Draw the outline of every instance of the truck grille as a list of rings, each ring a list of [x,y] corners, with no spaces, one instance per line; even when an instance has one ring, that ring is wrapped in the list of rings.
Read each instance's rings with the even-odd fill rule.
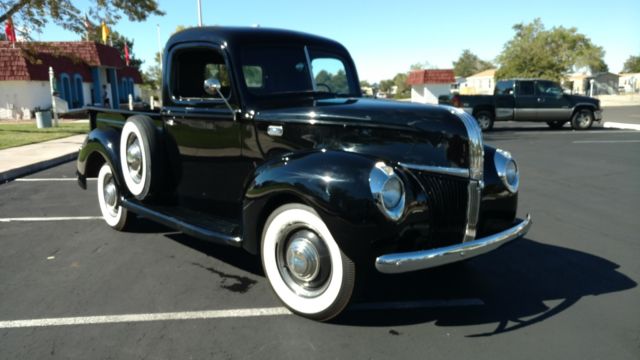
[[[416,172],[416,175],[426,192],[427,196],[427,205],[429,209],[430,219],[430,239],[427,245],[428,248],[441,247],[461,243],[464,237],[467,219],[468,193],[468,186],[469,180],[467,179],[425,172]]]

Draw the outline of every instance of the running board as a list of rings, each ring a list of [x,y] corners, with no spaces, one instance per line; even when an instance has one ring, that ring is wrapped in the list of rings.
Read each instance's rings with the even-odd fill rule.
[[[169,208],[145,206],[133,200],[121,199],[121,206],[142,217],[146,218],[200,239],[220,244],[238,247],[242,246],[242,237],[234,234],[240,234],[238,225],[221,219],[213,219],[203,220],[201,216],[199,221],[193,221],[189,222],[183,217],[172,214]]]

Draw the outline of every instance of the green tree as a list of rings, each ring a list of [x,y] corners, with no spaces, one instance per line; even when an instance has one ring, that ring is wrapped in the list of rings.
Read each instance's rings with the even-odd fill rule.
[[[21,29],[27,29],[21,35],[28,38],[30,32],[42,33],[43,28],[50,22],[60,26],[67,30],[84,35],[85,29],[83,22],[84,14],[75,6],[80,1],[66,0],[0,0],[0,23],[4,23],[11,16],[17,32]],[[150,15],[165,15],[159,8],[156,0],[91,0],[88,10],[88,17],[97,22],[103,21],[112,26],[125,15],[130,21],[143,21]]]
[[[629,73],[635,73],[640,72],[640,56],[630,56],[624,63],[622,72]]]
[[[393,97],[399,99],[406,98],[410,97],[411,93],[411,89],[407,82],[408,77],[407,73],[399,73],[393,77],[393,83],[397,88],[396,93]]]
[[[486,70],[491,69],[495,67],[493,63],[481,59],[476,55],[468,49],[464,49],[457,61],[453,62],[454,69],[454,74],[457,76],[467,77],[476,73]]]
[[[559,81],[568,73],[579,68],[589,68],[592,72],[607,71],[607,66],[604,62],[604,52],[603,48],[592,43],[590,39],[584,35],[577,32],[576,28],[555,27],[549,30],[546,29],[540,19],[536,19],[527,25],[522,23],[512,26],[516,33],[512,39],[506,43],[502,52],[496,60],[501,65],[496,74],[497,79],[520,77],[542,78]]]

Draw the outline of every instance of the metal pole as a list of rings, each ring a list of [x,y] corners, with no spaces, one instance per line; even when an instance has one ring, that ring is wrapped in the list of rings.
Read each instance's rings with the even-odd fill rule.
[[[158,51],[160,55],[160,67],[162,71],[162,60],[163,62],[162,55],[163,57],[162,51],[162,47],[160,37],[160,27],[158,23],[157,26],[157,35]]]
[[[58,117],[54,92],[54,80],[55,82],[54,72],[52,67],[49,67],[49,72],[50,90],[52,102],[52,110],[54,117],[54,126],[58,128]]]
[[[590,85],[590,92],[589,96],[592,97],[593,97],[594,81],[595,83],[594,79],[592,79],[589,81]]]
[[[201,4],[201,0],[197,0],[197,4],[198,20],[198,26],[200,27],[204,26],[202,24],[202,17]]]

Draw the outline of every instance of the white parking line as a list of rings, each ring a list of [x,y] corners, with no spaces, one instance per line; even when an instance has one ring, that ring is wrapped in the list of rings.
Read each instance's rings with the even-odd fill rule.
[[[16,182],[46,182],[65,181],[71,181],[75,182],[78,180],[75,178],[20,178],[13,180]],[[87,180],[96,180],[96,178],[87,178]]]
[[[272,307],[270,308],[255,308],[222,310],[179,312],[135,314],[90,316],[79,317],[50,318],[18,320],[0,321],[0,329],[36,327],[45,327],[83,325],[92,325],[122,323],[186,320],[257,317],[291,315],[292,314],[286,307]],[[474,306],[485,305],[481,299],[452,299],[450,300],[426,300],[403,302],[369,303],[354,304],[349,309],[354,311],[373,310],[405,310],[430,308]]]
[[[80,216],[76,217],[30,217],[8,218],[0,218],[0,222],[33,222],[54,221],[64,221],[87,220],[101,220],[104,218],[101,216]]]
[[[640,140],[576,140],[578,141],[574,141],[571,143],[578,144],[590,144],[601,143],[605,144],[618,143],[640,143]]]

